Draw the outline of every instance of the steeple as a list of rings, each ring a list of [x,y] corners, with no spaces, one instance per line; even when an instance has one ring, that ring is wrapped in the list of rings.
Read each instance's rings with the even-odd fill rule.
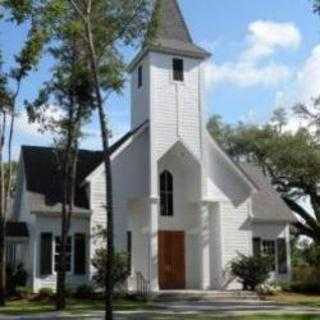
[[[152,20],[155,24],[155,40],[161,41],[162,40],[173,40],[180,41],[186,43],[193,44],[193,42],[189,31],[181,12],[178,4],[176,0],[157,0],[154,11]]]
[[[169,54],[190,57],[198,59],[205,59],[211,56],[211,54],[202,48],[196,45],[193,41],[179,6],[177,0],[155,0],[154,10],[149,29],[144,45],[141,51],[128,68],[131,69],[135,66],[147,51],[152,51]]]

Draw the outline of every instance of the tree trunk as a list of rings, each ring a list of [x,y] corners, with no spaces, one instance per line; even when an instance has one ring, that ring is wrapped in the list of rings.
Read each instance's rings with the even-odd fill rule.
[[[66,306],[65,296],[65,292],[66,264],[66,246],[67,242],[68,232],[66,224],[66,205],[64,202],[63,207],[62,213],[61,234],[60,240],[61,242],[61,250],[59,255],[59,259],[57,277],[57,288],[56,305],[56,309],[59,310],[64,310]]]
[[[107,229],[107,260],[106,265],[105,294],[105,320],[113,320],[113,307],[112,303],[113,295],[113,281],[112,277],[113,271],[114,249],[113,220],[113,195],[112,172],[109,148],[109,133],[107,127],[106,113],[104,112],[102,95],[100,89],[100,84],[98,75],[97,58],[94,45],[91,25],[89,18],[86,25],[87,31],[87,37],[89,41],[89,45],[91,65],[91,69],[93,78],[99,116],[104,159],[105,175],[106,187],[105,185],[106,199],[106,207]]]
[[[57,287],[56,310],[64,310],[66,306],[65,291],[66,267],[66,251],[68,238],[73,210],[75,177],[76,173],[75,167],[77,158],[77,153],[72,151],[73,145],[77,143],[73,140],[76,139],[75,135],[74,128],[70,128],[65,154],[63,168],[63,203],[62,207],[61,228],[61,235],[60,239],[61,243],[61,250],[59,256],[58,272],[57,281]],[[75,125],[72,118],[71,120],[71,126]],[[71,118],[73,115],[73,110],[70,113]]]
[[[0,217],[0,274],[0,307],[6,306],[5,305],[6,287],[6,272],[5,245],[5,220],[1,215]]]
[[[5,184],[4,177],[3,154],[3,149],[5,141],[6,121],[6,114],[7,113],[3,112],[2,126],[1,130],[0,145],[0,307],[5,306],[6,290],[6,253],[5,230],[6,222],[5,201]]]

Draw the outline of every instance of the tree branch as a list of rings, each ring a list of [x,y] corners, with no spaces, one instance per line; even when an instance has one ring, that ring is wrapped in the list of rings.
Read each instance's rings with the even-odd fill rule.
[[[293,200],[286,197],[283,197],[283,199],[289,207],[289,208],[300,216],[306,223],[306,224],[316,232],[320,234],[320,227],[318,224],[317,220],[310,215],[305,209]]]

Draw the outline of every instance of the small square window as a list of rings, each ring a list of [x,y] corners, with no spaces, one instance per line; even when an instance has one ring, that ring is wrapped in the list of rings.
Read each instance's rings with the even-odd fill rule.
[[[143,79],[143,68],[144,67],[140,66],[138,68],[138,88],[142,87]]]
[[[175,58],[174,60],[173,58],[173,80],[176,81],[183,82],[184,80],[184,63],[183,59],[179,59]]]

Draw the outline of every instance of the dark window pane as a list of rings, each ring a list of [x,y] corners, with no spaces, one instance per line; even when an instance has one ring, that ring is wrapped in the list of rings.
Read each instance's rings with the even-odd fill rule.
[[[66,272],[70,272],[71,270],[71,258],[72,246],[71,237],[68,237],[67,241],[66,250],[66,257],[65,261],[66,267]],[[61,243],[61,239],[60,237],[56,237],[55,240],[55,265],[54,270],[57,272],[59,268],[60,263],[59,262],[61,249],[62,249]]]
[[[142,85],[143,81],[143,68],[144,67],[140,66],[138,68],[138,87],[139,89]]]
[[[48,233],[43,233],[41,234],[40,247],[40,274],[44,276],[44,275],[48,275],[52,274],[52,234]]]
[[[173,179],[172,175],[168,172],[167,173],[166,179],[167,185],[167,190],[165,191],[169,192],[173,192]]]
[[[184,81],[184,63],[182,59],[173,59],[173,77],[174,81],[180,81],[180,82]]]
[[[277,247],[278,265],[278,272],[281,274],[285,274],[288,272],[287,263],[287,252],[286,241],[284,238],[281,238],[277,239]]]
[[[173,198],[172,193],[168,193],[167,198],[168,203],[167,214],[169,216],[173,216]]]
[[[160,212],[162,216],[173,216],[174,209],[173,194],[173,178],[172,174],[168,171],[164,171],[160,176]]]
[[[275,256],[275,241],[271,240],[266,240],[262,242],[262,250],[264,255],[271,258],[272,267],[272,271],[276,271]]]
[[[132,268],[132,233],[133,232],[129,231],[127,233],[127,246],[128,262],[128,269],[131,274]]]
[[[259,238],[254,238],[253,241],[253,256],[255,257],[259,257],[261,254],[261,239]]]
[[[162,173],[160,177],[160,190],[161,192],[165,192],[166,188],[166,177],[165,173]]]
[[[74,273],[78,275],[81,275],[86,274],[86,235],[84,234],[76,234],[74,238]]]

